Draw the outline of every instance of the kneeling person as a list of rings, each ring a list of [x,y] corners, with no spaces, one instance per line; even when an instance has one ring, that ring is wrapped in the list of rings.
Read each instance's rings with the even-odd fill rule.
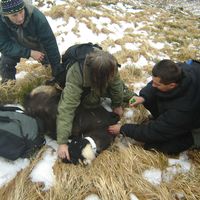
[[[199,133],[192,130],[200,127],[200,83],[199,79],[200,73],[200,63],[194,61],[190,64],[184,63],[175,63],[170,60],[162,60],[153,67],[152,74],[152,81],[147,84],[140,92],[140,96],[134,96],[135,102],[129,104],[132,106],[136,106],[142,103],[151,113],[154,119],[149,121],[147,124],[125,124],[121,126],[117,124],[109,127],[109,132],[112,134],[122,133],[140,142],[144,143],[144,149],[155,149],[168,154],[176,154],[189,148],[198,141],[200,137],[198,137]]]
[[[67,158],[69,161],[70,159],[67,142],[68,138],[71,134],[73,121],[75,117],[75,112],[77,108],[81,106],[85,108],[94,108],[100,106],[101,102],[101,97],[107,97],[111,98],[113,112],[121,116],[123,113],[122,105],[123,101],[123,95],[124,85],[119,75],[118,70],[118,64],[116,58],[109,53],[103,50],[95,49],[93,53],[88,54],[86,58],[81,72],[78,61],[72,65],[68,71],[66,78],[66,83],[58,106],[57,125],[57,140],[59,144],[58,153],[59,157],[63,159]]]

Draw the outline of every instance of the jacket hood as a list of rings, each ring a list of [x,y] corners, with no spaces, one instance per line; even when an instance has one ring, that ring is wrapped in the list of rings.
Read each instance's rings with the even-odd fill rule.
[[[27,0],[26,2],[25,0],[25,10],[26,14],[25,19],[23,26],[26,27],[29,22],[32,15],[33,14],[34,6],[30,4],[31,3]]]

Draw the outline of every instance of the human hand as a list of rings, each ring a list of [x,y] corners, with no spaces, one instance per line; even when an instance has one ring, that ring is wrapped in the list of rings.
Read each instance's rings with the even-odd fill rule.
[[[133,96],[129,101],[129,106],[132,107],[136,107],[140,104],[141,104],[145,101],[143,97],[139,96]]]
[[[116,135],[120,133],[120,131],[121,125],[119,124],[114,124],[116,125],[112,125],[108,127],[108,132],[111,134]]]
[[[120,117],[121,118],[123,114],[123,110],[122,106],[118,106],[120,107],[113,108],[113,112],[119,115]]]
[[[41,52],[33,50],[31,50],[31,56],[30,54],[31,57],[39,62],[43,62],[42,61],[44,58],[45,54]]]
[[[57,150],[58,155],[61,159],[65,159],[66,157],[67,160],[71,160],[70,159],[68,148],[68,145],[66,144],[60,144],[58,148],[58,152]]]

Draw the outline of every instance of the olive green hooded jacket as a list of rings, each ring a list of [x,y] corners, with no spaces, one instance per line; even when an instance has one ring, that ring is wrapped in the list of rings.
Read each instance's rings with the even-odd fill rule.
[[[119,75],[117,68],[113,79],[109,82],[107,87],[101,96],[92,86],[91,83],[90,73],[90,69],[87,65],[83,67],[83,72],[81,72],[80,68],[78,63],[74,63],[76,64],[72,65],[67,74],[66,80],[66,84],[62,94],[61,99],[58,106],[57,127],[57,141],[59,144],[63,144],[67,143],[68,138],[71,134],[72,126],[75,113],[76,109],[80,104],[87,108],[98,107],[101,103],[101,97],[110,97],[112,102],[112,106],[113,108],[121,106],[123,101],[123,83]],[[81,100],[82,95],[84,91],[84,88],[88,88],[87,87],[91,88],[89,93]]]

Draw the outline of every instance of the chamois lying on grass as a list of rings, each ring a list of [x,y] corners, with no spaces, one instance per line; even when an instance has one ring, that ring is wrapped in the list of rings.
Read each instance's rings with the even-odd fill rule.
[[[66,162],[70,162],[76,164],[80,162],[84,164],[89,164],[97,155],[110,146],[113,141],[115,136],[108,134],[107,129],[109,125],[117,123],[119,120],[119,116],[112,112],[107,111],[106,109],[101,106],[97,108],[90,109],[86,109],[80,106],[79,106],[76,111],[75,117],[73,122],[71,138],[69,141],[66,141],[68,144],[70,156],[71,161],[65,160],[62,161]],[[36,88],[26,97],[24,105],[25,111],[28,114],[40,120],[44,128],[44,132],[50,134],[48,135],[54,139],[56,139],[56,122],[57,108],[59,100],[61,95],[61,91],[56,89],[54,86],[40,86]]]

